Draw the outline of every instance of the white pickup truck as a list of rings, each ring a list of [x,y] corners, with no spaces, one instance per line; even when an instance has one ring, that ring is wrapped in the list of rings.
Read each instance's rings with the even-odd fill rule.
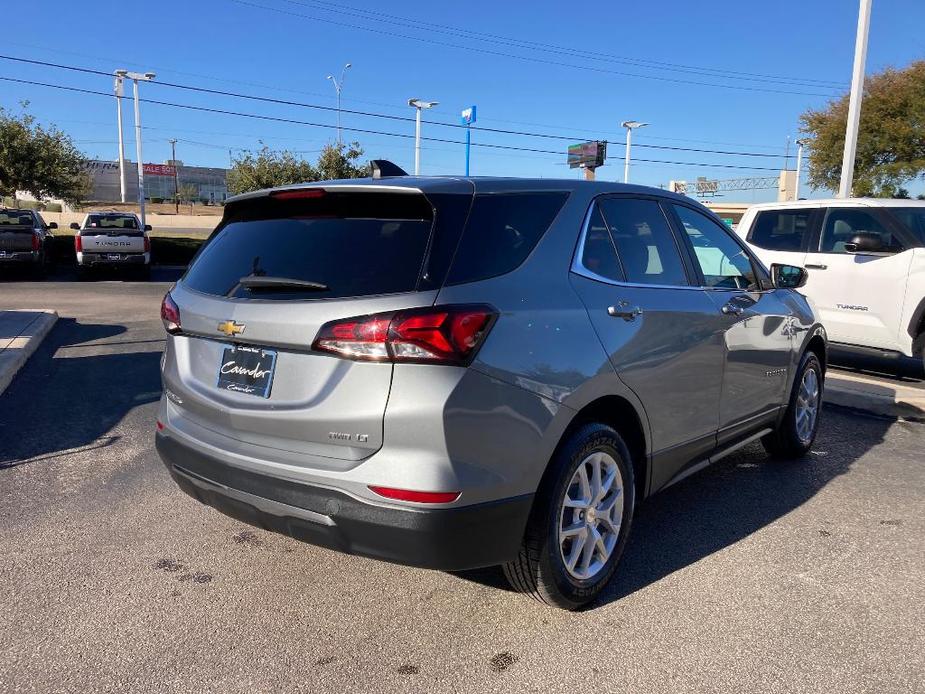
[[[925,201],[890,199],[830,199],[754,205],[747,210],[736,230],[766,264],[779,263],[802,266],[809,270],[808,282],[801,291],[813,302],[833,347],[885,357],[907,356],[922,359],[925,348]]]
[[[76,231],[74,239],[78,268],[85,270],[106,266],[131,267],[147,273],[150,267],[151,253],[150,239],[147,233],[152,228],[146,224],[143,229],[137,216],[131,213],[96,212],[87,214],[81,224],[73,223],[69,226]]]

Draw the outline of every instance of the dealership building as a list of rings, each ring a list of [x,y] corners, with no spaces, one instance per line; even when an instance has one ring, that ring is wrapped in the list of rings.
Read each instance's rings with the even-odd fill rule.
[[[215,203],[222,202],[228,197],[227,180],[228,169],[206,167],[186,166],[181,161],[169,161],[163,164],[144,163],[144,190],[146,199],[158,198],[166,200],[173,200],[175,188],[182,190],[191,187],[196,190],[196,199],[202,202]],[[119,168],[118,161],[88,160],[85,164],[85,169],[91,177],[92,189],[89,199],[98,202],[119,202],[121,197]],[[135,162],[125,159],[126,201],[138,200],[137,169]]]

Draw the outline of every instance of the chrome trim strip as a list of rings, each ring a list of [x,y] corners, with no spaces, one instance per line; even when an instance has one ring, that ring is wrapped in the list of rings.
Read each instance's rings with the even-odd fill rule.
[[[312,511],[296,507],[238,490],[230,488],[191,472],[177,465],[173,465],[173,470],[193,485],[205,490],[219,493],[252,506],[268,514],[284,517],[294,517],[325,526],[336,526],[335,521],[331,517]]]

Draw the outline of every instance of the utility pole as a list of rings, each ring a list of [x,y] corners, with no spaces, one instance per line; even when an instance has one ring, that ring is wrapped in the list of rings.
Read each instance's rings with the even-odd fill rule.
[[[138,184],[138,200],[140,215],[140,219],[143,229],[146,223],[145,214],[145,201],[142,144],[142,130],[140,114],[140,107],[138,85],[138,81],[152,81],[156,76],[154,72],[138,73],[117,69],[116,74],[121,77],[131,79],[133,83],[135,129]]]
[[[802,139],[798,139],[796,142],[798,146],[796,165],[795,190],[795,200],[800,200],[800,189],[801,173],[802,161],[804,145],[806,144],[806,140]]]
[[[626,142],[625,155],[624,178],[624,183],[629,183],[629,176],[631,156],[631,143],[632,131],[635,129],[647,126],[649,124],[636,121],[623,121],[620,125],[626,129]]]
[[[863,88],[872,0],[860,0],[851,91],[850,95],[846,133],[840,182],[838,197],[844,198],[850,197],[852,188]]]
[[[172,163],[174,170],[174,177],[175,189],[174,193],[175,205],[175,214],[178,214],[179,210],[178,181],[178,169],[175,146],[177,141],[176,139],[168,139],[169,143],[171,144],[172,154]]]
[[[421,131],[421,114],[422,110],[431,108],[438,105],[439,102],[434,101],[430,102],[415,98],[408,99],[408,105],[416,109],[415,146],[415,163],[414,172],[416,176],[420,175],[420,153]]]
[[[342,70],[341,76],[339,81],[331,74],[327,75],[327,79],[331,81],[336,91],[337,103],[337,137],[338,145],[342,145],[341,116],[341,93],[344,85],[346,70],[352,67],[352,63],[347,62]]]
[[[124,148],[123,127],[122,100],[124,93],[123,79],[125,71],[119,70],[114,73],[114,91],[116,98],[117,107],[119,174],[120,176],[120,202],[126,203],[126,177],[124,163]]]

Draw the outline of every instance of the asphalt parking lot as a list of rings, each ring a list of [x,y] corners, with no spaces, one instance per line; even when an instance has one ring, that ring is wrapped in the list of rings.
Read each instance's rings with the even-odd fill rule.
[[[495,570],[451,574],[406,568],[333,553],[248,527],[198,504],[175,488],[153,450],[153,424],[159,392],[158,364],[164,336],[158,316],[159,301],[176,272],[156,269],[152,283],[98,281],[0,282],[0,308],[55,308],[61,320],[0,399],[0,691],[394,692],[587,691],[652,692],[925,692],[925,425],[827,407],[814,453],[798,463],[773,463],[756,444],[659,495],[641,508],[617,579],[599,604],[580,614],[555,611],[508,591]]]

